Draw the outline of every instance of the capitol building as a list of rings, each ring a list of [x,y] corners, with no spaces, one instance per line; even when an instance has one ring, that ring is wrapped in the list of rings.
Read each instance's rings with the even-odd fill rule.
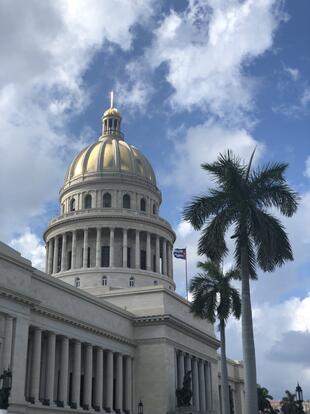
[[[218,350],[221,342],[216,338],[213,325],[191,315],[189,302],[176,293],[173,270],[173,249],[175,234],[169,223],[160,216],[161,196],[151,164],[137,148],[127,143],[121,130],[121,113],[113,105],[104,112],[102,119],[102,133],[99,139],[81,151],[70,164],[60,191],[60,214],[49,222],[44,235],[46,250],[46,273],[32,267],[31,262],[4,243],[0,243],[0,372],[9,368],[12,372],[12,386],[8,411],[12,413],[79,413],[92,412],[130,414],[138,414],[138,403],[142,401],[144,414],[172,414],[177,412],[176,389],[182,387],[184,373],[191,371],[192,413],[220,414],[220,378]],[[244,387],[242,363],[228,360],[228,368],[232,414],[244,414]]]

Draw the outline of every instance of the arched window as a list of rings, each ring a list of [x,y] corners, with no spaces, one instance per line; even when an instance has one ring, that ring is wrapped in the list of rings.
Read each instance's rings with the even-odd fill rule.
[[[110,208],[111,206],[111,200],[112,202],[111,194],[109,193],[105,193],[103,196],[103,207],[106,208]]]
[[[102,276],[102,286],[107,286],[107,276]]]
[[[75,287],[80,287],[80,279],[81,278],[77,277],[75,279]]]
[[[75,211],[75,198],[73,198],[72,200],[71,198],[70,205],[70,211]]]
[[[89,209],[92,208],[92,198],[90,194],[87,194],[85,197],[84,203],[84,207],[85,209]]]
[[[146,210],[146,202],[144,198],[141,198],[140,203],[140,210],[145,212]]]
[[[135,281],[134,277],[130,277],[129,283],[129,287],[134,287],[135,283]]]
[[[127,194],[126,193],[123,197],[123,208],[130,209],[131,207],[131,203],[130,196]]]
[[[154,215],[157,214],[157,208],[156,203],[153,203],[152,211]]]

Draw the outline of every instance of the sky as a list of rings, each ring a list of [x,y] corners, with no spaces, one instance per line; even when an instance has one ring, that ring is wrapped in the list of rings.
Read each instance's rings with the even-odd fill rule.
[[[177,236],[175,247],[188,247],[189,276],[196,274],[198,233],[182,220],[182,209],[192,196],[207,192],[212,183],[199,164],[215,160],[218,154],[229,148],[246,161],[256,145],[255,165],[282,160],[288,163],[287,181],[300,195],[300,206],[294,217],[282,219],[292,244],[295,260],[270,274],[259,273],[259,280],[251,285],[257,362],[258,380],[276,398],[281,398],[286,389],[293,391],[298,380],[304,390],[304,396],[310,399],[310,145],[309,137],[310,93],[310,49],[309,0],[115,0],[111,2],[96,0],[28,0],[27,5],[21,0],[0,0],[0,7],[0,180],[1,198],[0,239],[20,251],[38,268],[42,268],[44,261],[42,234],[50,219],[59,214],[58,195],[67,167],[79,150],[98,139],[101,128],[101,115],[108,105],[109,91],[115,90],[116,105],[123,115],[123,129],[126,141],[142,150],[153,166],[164,199],[159,214],[171,222]],[[230,320],[227,329],[227,354],[234,359],[242,359],[241,330],[239,321]],[[182,296],[185,292],[184,261],[175,259],[174,267],[177,290]],[[224,265],[228,267],[234,263],[230,254]]]

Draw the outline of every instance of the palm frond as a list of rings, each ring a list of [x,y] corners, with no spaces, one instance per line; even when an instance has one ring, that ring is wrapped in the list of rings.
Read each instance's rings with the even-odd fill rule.
[[[214,191],[211,190],[209,195],[207,194],[196,197],[194,197],[190,203],[185,206],[183,213],[183,219],[191,223],[195,230],[199,230],[207,219],[211,216],[217,215],[219,213],[227,206],[227,199],[224,193],[219,191],[214,190]]]
[[[283,265],[286,261],[293,260],[293,255],[289,240],[283,226],[280,221],[268,213],[257,209],[252,209],[252,226],[251,233],[257,249],[257,261],[260,267],[265,271],[272,271],[276,268],[274,267]]]

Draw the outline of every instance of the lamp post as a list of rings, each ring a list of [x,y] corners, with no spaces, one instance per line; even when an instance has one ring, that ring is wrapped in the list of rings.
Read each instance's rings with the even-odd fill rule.
[[[297,401],[299,405],[300,413],[301,413],[305,412],[303,410],[303,391],[300,385],[299,384],[298,382],[297,384],[296,391]]]
[[[140,401],[138,404],[138,414],[143,414],[144,413],[143,408],[143,404],[141,400]]]

